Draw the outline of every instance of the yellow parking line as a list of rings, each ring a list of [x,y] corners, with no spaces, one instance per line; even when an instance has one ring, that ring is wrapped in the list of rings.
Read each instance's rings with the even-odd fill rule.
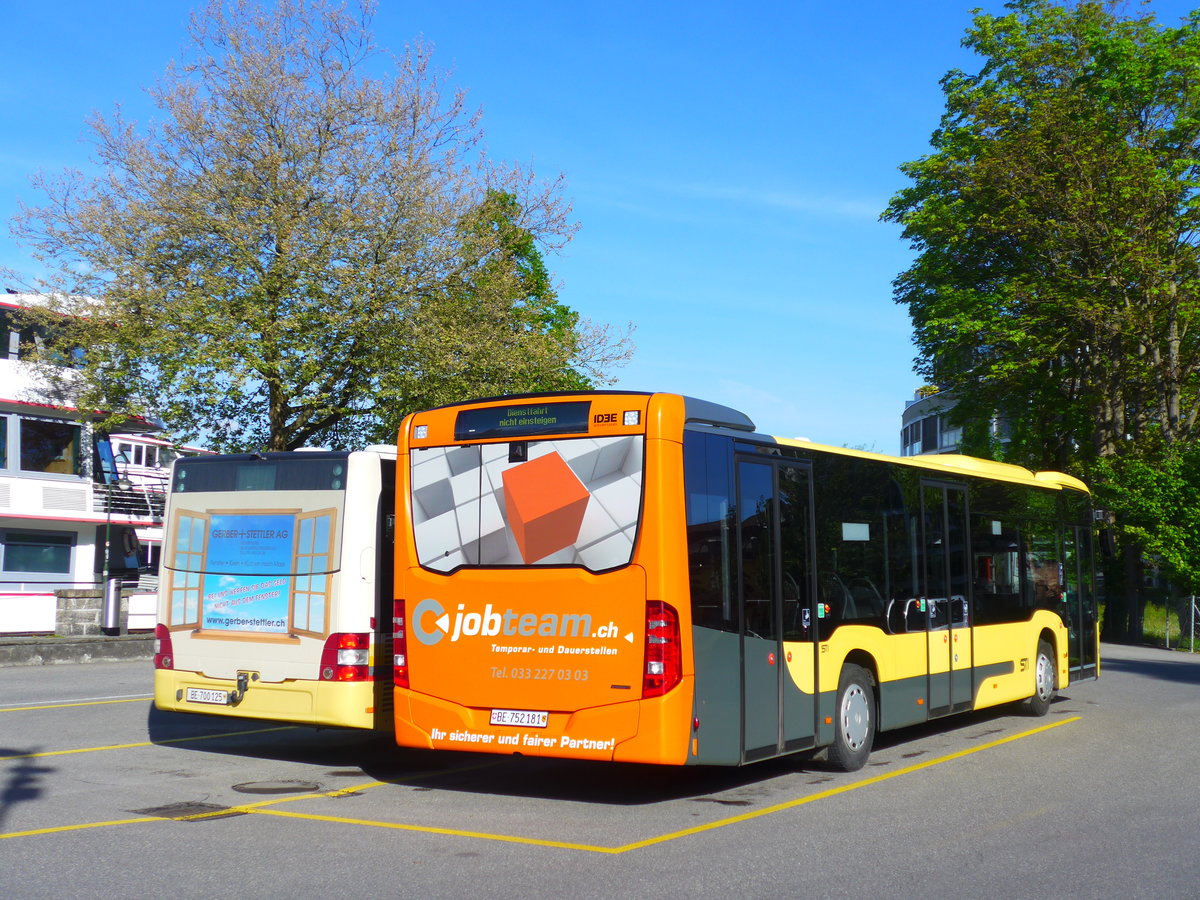
[[[419,780],[446,772],[433,772],[396,782],[375,781],[331,791],[276,798],[180,818],[191,820],[245,813],[458,837],[603,854],[616,855],[771,815],[963,758],[1079,721],[1080,715],[1065,719],[886,773],[767,807],[712,822],[622,845],[610,847],[466,830],[295,812],[269,808],[283,803],[316,799],[334,799],[376,787]],[[140,822],[175,821],[169,818],[145,816],[141,818],[61,826],[1,834],[0,839],[50,834],[84,829],[133,824]],[[158,743],[174,743],[283,730],[294,726],[166,740]],[[148,746],[150,742],[143,743],[6,757],[0,759],[19,759],[107,749]],[[484,768],[488,762],[467,768]]]
[[[612,848],[600,846],[554,841],[525,837],[455,829],[358,819],[343,817],[300,813],[289,811],[270,809],[248,810],[256,814],[313,820],[324,822],[366,826],[378,828],[473,838],[499,842],[577,850],[609,854],[623,852],[624,848]]]
[[[35,836],[74,831],[86,829],[162,821],[170,821],[157,817],[147,817],[143,816],[135,819],[118,820],[49,827],[18,832],[0,833],[0,840],[11,838]]]
[[[124,744],[41,752],[0,757],[0,761],[38,758],[104,751],[136,748],[167,744],[185,743],[206,740],[289,730],[299,727],[292,725],[195,736]]]
[[[973,747],[912,765],[890,772],[761,809],[686,829],[619,846],[611,847],[547,840],[509,835],[369,820],[259,808],[240,808],[246,812],[335,823],[472,838],[492,841],[577,850],[606,854],[620,854],[770,815],[896,778],[1032,736],[1081,719],[1076,716]]]
[[[18,707],[0,708],[0,712],[10,712],[55,709],[83,706],[88,706],[120,703],[143,702],[152,699],[153,695],[146,695],[139,697],[127,699],[104,700],[75,702]]]
[[[852,783],[832,788],[818,793],[706,824],[628,844],[616,849],[620,853],[653,845],[751,820],[794,808],[872,785],[971,755],[1050,730],[1059,726],[1079,721],[1081,717],[1076,716],[977,746],[911,765],[904,768]]]

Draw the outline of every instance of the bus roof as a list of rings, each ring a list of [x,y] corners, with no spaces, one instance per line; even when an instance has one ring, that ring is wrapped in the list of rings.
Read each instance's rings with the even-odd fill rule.
[[[684,403],[686,425],[725,430],[735,438],[815,450],[821,452],[888,462],[947,474],[970,475],[1014,483],[1053,489],[1071,489],[1090,494],[1086,484],[1078,478],[1061,472],[1049,471],[1034,472],[1021,466],[958,454],[923,455],[904,457],[817,443],[803,439],[792,439],[757,433],[755,423],[741,411],[709,401],[679,394]],[[474,399],[435,408],[445,409],[514,401],[603,395],[652,396],[655,392],[599,389],[521,394]]]
[[[983,459],[960,454],[936,454],[901,457],[848,448],[817,444],[811,441],[763,436],[780,445],[809,448],[829,453],[877,460],[951,474],[968,474],[1008,482],[1059,489],[1067,488],[1090,493],[1086,484],[1081,480],[1068,474],[1054,471],[1035,472],[1014,464]]]

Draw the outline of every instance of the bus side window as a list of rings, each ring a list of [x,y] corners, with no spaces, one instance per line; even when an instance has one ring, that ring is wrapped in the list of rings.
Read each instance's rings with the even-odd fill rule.
[[[886,594],[889,598],[885,613],[885,627],[893,635],[926,630],[926,616],[920,597],[918,574],[920,570],[917,518],[910,510],[915,502],[911,494],[913,486],[893,479],[887,493],[887,509],[883,515],[887,546],[887,583]]]
[[[927,627],[927,617],[925,609],[925,601],[921,598],[910,597],[893,599],[888,604],[885,618],[887,631],[892,634],[900,634],[924,631]]]
[[[739,626],[733,601],[733,586],[731,582],[734,526],[732,504],[731,447],[727,438],[685,431],[684,442],[684,483],[685,491],[688,564],[693,622],[698,626],[736,632]]]

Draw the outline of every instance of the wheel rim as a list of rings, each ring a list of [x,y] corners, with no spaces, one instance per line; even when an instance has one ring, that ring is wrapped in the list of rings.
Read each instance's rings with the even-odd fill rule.
[[[1055,679],[1051,660],[1044,654],[1038,653],[1036,668],[1036,686],[1039,698],[1043,701],[1049,700],[1053,696]]]
[[[870,728],[870,703],[864,690],[860,685],[854,684],[848,687],[843,698],[840,717],[842,736],[849,749],[856,751],[865,744]]]

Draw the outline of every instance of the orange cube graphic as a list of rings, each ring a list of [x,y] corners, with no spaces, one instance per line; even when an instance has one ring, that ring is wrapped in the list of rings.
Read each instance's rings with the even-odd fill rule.
[[[528,564],[574,544],[577,540],[590,495],[587,489],[556,451],[503,471],[502,476],[506,517],[523,560]]]

